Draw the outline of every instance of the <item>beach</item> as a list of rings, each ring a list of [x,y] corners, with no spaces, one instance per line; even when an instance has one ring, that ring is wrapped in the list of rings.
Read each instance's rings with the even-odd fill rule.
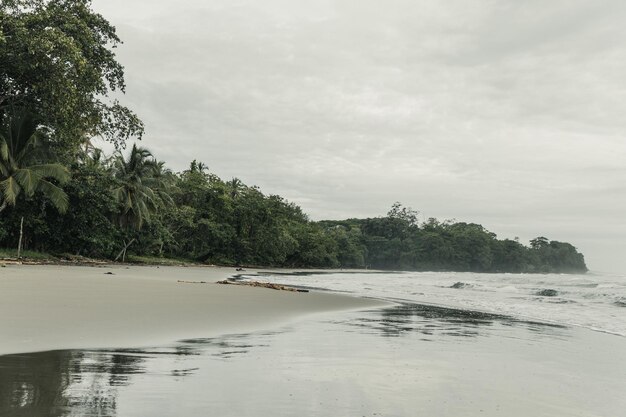
[[[215,283],[236,274],[235,268],[198,267],[115,266],[96,267],[41,265],[11,265],[0,269],[0,355],[4,354],[67,349],[144,347],[174,342],[178,340],[270,329],[305,315],[324,312],[377,307],[388,303],[326,293],[301,293],[231,285],[220,285]]]
[[[533,275],[452,273],[402,273],[363,271],[236,271],[232,268],[14,266],[0,269],[0,417],[60,417],[64,416],[155,417],[213,415],[238,417],[311,415],[372,416],[472,416],[617,417],[626,409],[626,347],[622,305],[626,284],[621,276],[537,274]],[[265,281],[311,290],[305,293],[211,283],[236,274],[240,282]],[[536,295],[549,286],[558,295],[546,297]]]

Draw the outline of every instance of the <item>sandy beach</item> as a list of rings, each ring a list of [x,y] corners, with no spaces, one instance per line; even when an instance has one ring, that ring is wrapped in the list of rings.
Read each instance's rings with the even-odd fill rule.
[[[21,266],[0,267],[0,392],[0,416],[59,417],[71,415],[94,415],[110,417],[152,416],[157,417],[211,415],[241,417],[311,415],[463,416],[560,417],[621,416],[626,406],[626,338],[613,333],[623,308],[613,302],[614,294],[623,294],[623,283],[609,276],[522,276],[451,273],[379,273],[347,271],[285,274],[266,271],[241,278],[350,293],[362,297],[377,297],[394,303],[322,292],[301,293],[213,283],[236,273],[233,268]],[[537,297],[537,285],[549,285],[561,296]],[[503,310],[506,304],[522,314],[484,311],[493,306]],[[580,321],[585,314],[596,319],[593,331]],[[485,306],[482,311],[462,306],[469,303]],[[453,288],[456,282],[468,283],[463,289]],[[208,282],[182,284],[178,280]],[[528,311],[543,317],[527,318]]]
[[[140,347],[171,343],[181,339],[199,338],[269,329],[309,314],[383,306],[387,303],[326,293],[298,293],[260,288],[214,284],[236,273],[233,268],[203,267],[105,266],[99,267],[9,265],[0,269],[0,354],[68,349]],[[207,283],[182,283],[178,280]]]

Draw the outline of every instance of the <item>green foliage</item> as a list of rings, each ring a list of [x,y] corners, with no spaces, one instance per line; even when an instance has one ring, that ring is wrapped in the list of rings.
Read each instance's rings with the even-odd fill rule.
[[[336,253],[337,264],[342,267],[351,268],[365,268],[366,246],[362,243],[363,239],[362,232],[358,226],[353,226],[337,225],[327,229],[327,233],[336,243]]]
[[[418,226],[418,218],[419,212],[409,207],[405,207],[399,202],[395,202],[390,210],[387,214],[387,218],[397,219],[402,221],[409,226]]]
[[[531,272],[533,268],[530,254],[527,248],[517,241],[506,239],[500,241],[496,240],[492,242],[492,250],[494,257],[493,268],[498,271],[504,271],[516,273],[525,272]]]
[[[23,258],[40,261],[53,261],[58,259],[54,256],[47,253],[27,250],[22,252],[21,255]],[[17,258],[17,249],[0,249],[0,259],[13,259]]]
[[[54,130],[56,143],[65,150],[73,152],[86,136],[100,135],[118,146],[123,145],[125,140],[132,136],[140,137],[143,132],[143,125],[136,115],[115,100],[106,100],[106,96],[113,91],[125,91],[123,68],[115,59],[113,49],[120,41],[113,26],[100,15],[91,11],[91,0],[3,0],[0,5],[0,105],[18,105],[27,107],[40,116],[40,122]]]
[[[178,256],[185,256],[211,263],[269,265],[284,265],[298,248],[297,227],[308,222],[298,207],[285,201],[280,196],[265,196],[255,187],[248,187],[237,179],[226,182],[209,173],[204,165],[193,160],[189,169],[178,175],[175,190],[172,194],[175,204],[165,212],[164,218],[172,237],[171,245],[166,248]]]
[[[538,266],[538,271],[543,272],[562,272],[569,273],[581,271],[586,271],[586,268],[583,255],[577,251],[575,247],[568,243],[553,241],[547,243],[543,242],[541,245],[532,247],[532,258]]]
[[[188,170],[175,174],[156,161],[148,150],[134,146],[126,158],[119,152],[112,158],[106,158],[97,150],[83,154],[72,166],[72,179],[65,186],[70,203],[68,211],[59,216],[42,195],[31,196],[29,203],[19,210],[11,207],[0,222],[0,244],[5,245],[16,241],[16,226],[20,216],[26,216],[25,245],[30,248],[88,256],[113,258],[124,246],[122,242],[133,242],[128,258],[138,263],[161,259],[168,264],[170,259],[185,259],[214,264],[297,267],[364,268],[407,270],[446,270],[488,272],[586,272],[583,256],[571,245],[542,238],[533,239],[529,248],[514,240],[501,240],[480,225],[460,222],[440,222],[433,218],[419,224],[416,212],[396,203],[385,217],[336,221],[310,222],[299,207],[275,195],[264,195],[258,188],[248,186],[236,179],[225,182],[209,172],[204,164],[193,161]]]
[[[379,269],[414,270],[443,270],[485,272],[583,272],[587,270],[583,256],[571,244],[548,240],[545,236],[533,239],[527,247],[514,240],[498,240],[495,235],[478,224],[466,223],[440,222],[432,218],[420,224],[417,223],[415,211],[403,208],[399,203],[395,203],[386,217],[363,219],[352,219],[345,221],[326,221],[320,222],[328,231],[345,230],[358,230],[361,248],[356,250],[363,255],[367,267]],[[341,258],[343,266],[353,265]]]
[[[24,249],[112,258],[129,250],[132,259],[139,261],[174,258],[222,264],[305,267],[368,267],[385,269],[532,272],[586,272],[583,256],[572,245],[540,237],[532,240],[529,248],[509,239],[501,240],[480,225],[429,220],[420,224],[417,211],[395,202],[385,217],[312,223],[299,207],[275,195],[267,195],[235,178],[226,182],[210,172],[205,164],[194,160],[187,171],[172,173],[147,150],[134,145],[127,156],[119,152],[129,138],[142,136],[144,126],[134,113],[107,97],[113,91],[125,92],[123,68],[116,60],[113,50],[120,42],[113,25],[92,10],[90,0],[1,0],[0,13],[0,246],[16,247],[20,222],[24,218]],[[109,159],[91,147],[89,139],[99,135],[114,144],[119,151]]]
[[[70,209],[62,216],[56,216],[48,212],[47,222],[50,226],[50,236],[46,239],[54,244],[54,248],[59,251],[90,257],[111,257],[119,243],[121,232],[110,222],[117,212],[116,203],[110,191],[115,184],[108,170],[103,167],[75,164],[72,170],[72,179],[65,188],[70,200]]]
[[[165,189],[168,187],[166,176],[163,170],[163,164],[156,161],[147,149],[139,147],[134,144],[126,159],[120,151],[115,157],[113,161],[112,173],[116,181],[116,187],[112,190],[113,195],[119,206],[118,222],[122,228],[140,230],[145,222],[150,222],[151,216],[162,206],[172,201]]]
[[[76,164],[71,168],[72,178],[64,187],[68,197],[69,205],[67,211],[61,215],[54,209],[42,195],[36,195],[24,202],[28,203],[7,209],[0,218],[0,229],[4,227],[6,231],[4,237],[0,236],[3,246],[15,246],[18,238],[20,217],[24,216],[24,246],[28,248],[56,253],[66,253],[94,257],[110,257],[119,244],[120,232],[111,221],[117,208],[111,192],[114,183],[110,175],[104,168]]]
[[[8,206],[15,206],[21,194],[28,198],[32,197],[37,192],[43,194],[59,211],[64,212],[68,206],[68,199],[66,193],[56,185],[65,183],[69,178],[69,172],[65,167],[57,163],[49,163],[52,156],[49,147],[49,139],[45,132],[40,129],[32,114],[24,109],[16,109],[12,107],[5,116],[0,125],[0,212]]]

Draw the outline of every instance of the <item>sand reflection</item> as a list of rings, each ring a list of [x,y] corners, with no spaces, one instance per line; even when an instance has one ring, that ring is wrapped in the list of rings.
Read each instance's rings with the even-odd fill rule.
[[[265,343],[249,343],[250,335],[243,334],[214,338],[185,340],[171,347],[148,349],[121,349],[113,351],[95,350],[65,350],[0,356],[0,416],[52,417],[71,416],[117,416],[117,403],[120,390],[132,384],[134,376],[148,374],[152,377],[170,377],[178,379],[194,375],[200,368],[186,366],[185,357],[201,356],[209,360],[228,360],[247,353],[255,347],[269,346]],[[254,340],[261,341],[278,333],[254,333]]]
[[[376,375],[383,371],[395,375],[404,370],[388,367],[387,349],[393,346],[394,355],[404,356],[407,363],[416,360],[413,351],[424,351],[424,358],[435,357],[440,349],[435,347],[453,342],[457,349],[472,351],[471,343],[457,343],[483,340],[486,349],[493,344],[487,341],[492,337],[526,340],[546,338],[554,340],[570,337],[567,328],[517,319],[502,315],[435,306],[406,303],[378,310],[345,313],[342,318],[309,322],[305,330],[298,326],[273,332],[229,335],[225,337],[183,340],[171,346],[146,349],[92,350],[74,350],[0,356],[0,416],[99,416],[110,417],[127,415],[129,410],[139,412],[157,403],[180,403],[179,415],[195,415],[194,406],[204,410],[219,406],[228,411],[227,405],[244,386],[254,390],[251,399],[256,404],[264,403],[266,397],[292,389],[298,394],[300,387],[289,382],[289,378],[303,382],[302,402],[306,397],[306,386],[334,374],[343,375],[341,385],[365,405],[372,399],[361,391],[360,378],[346,385],[355,372]],[[353,353],[356,347],[370,346],[365,364]],[[284,409],[281,415],[292,415],[289,399],[279,396],[275,401],[282,401]],[[151,415],[171,415],[169,409],[157,408]],[[413,365],[423,374],[425,365],[421,362]],[[122,413],[117,405],[122,403],[126,405]],[[447,368],[437,369],[440,374]],[[258,381],[249,386],[248,381]]]
[[[13,416],[71,416],[75,415],[94,416],[115,416],[117,405],[117,388],[130,384],[130,375],[143,372],[143,359],[139,356],[98,352],[68,351],[54,351],[50,352],[0,356],[0,415]]]
[[[524,328],[544,337],[566,337],[565,326],[526,320],[516,319],[505,315],[430,305],[410,303],[402,303],[392,307],[371,311],[369,315],[363,315],[341,323],[362,332],[368,332],[388,337],[398,337],[409,334],[419,334],[423,336],[422,340],[433,340],[433,338],[493,336],[495,332],[500,336],[504,336],[508,327]]]

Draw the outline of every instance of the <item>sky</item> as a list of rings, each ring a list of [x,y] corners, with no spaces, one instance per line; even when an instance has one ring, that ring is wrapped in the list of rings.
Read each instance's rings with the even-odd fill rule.
[[[142,143],[176,172],[184,169],[196,158],[225,180],[236,177],[268,194],[279,194],[301,206],[312,220],[383,216],[396,200],[419,211],[423,219],[434,218],[479,223],[502,238],[519,237],[523,242],[538,236],[571,243],[584,253],[591,271],[626,272],[626,46],[626,2],[583,0],[385,0],[94,0],[93,7],[115,26],[124,43],[117,48],[117,58],[125,68],[127,91],[121,102],[137,112],[147,126]]]

